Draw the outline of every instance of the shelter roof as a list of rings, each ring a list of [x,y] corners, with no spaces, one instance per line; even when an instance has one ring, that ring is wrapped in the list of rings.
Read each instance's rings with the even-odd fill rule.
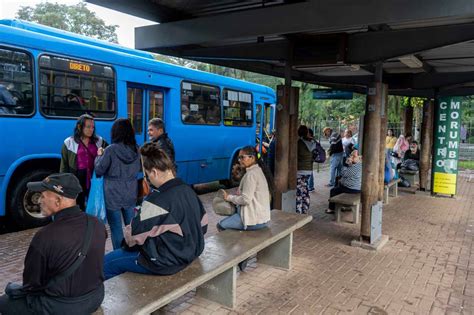
[[[432,97],[436,92],[440,95],[463,95],[474,94],[474,2],[470,0],[435,1],[429,0],[406,1],[394,0],[375,1],[371,0],[246,1],[155,0],[86,0],[93,3],[155,21],[159,24],[136,28],[136,48],[280,77],[290,77],[296,80],[366,93],[366,87],[373,79],[376,63],[383,63],[383,80],[389,84],[389,94],[395,94]]]

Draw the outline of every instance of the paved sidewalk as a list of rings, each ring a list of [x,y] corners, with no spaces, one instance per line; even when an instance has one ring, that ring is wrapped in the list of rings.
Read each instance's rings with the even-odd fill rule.
[[[246,271],[238,275],[237,290],[237,308],[231,310],[196,296],[193,291],[158,312],[168,314],[316,314],[320,313],[329,314],[474,314],[474,183],[468,183],[466,177],[460,177],[457,198],[434,198],[424,193],[402,194],[384,207],[383,233],[390,236],[390,241],[381,251],[374,252],[348,246],[351,240],[358,236],[359,227],[347,222],[336,224],[332,215],[325,214],[329,189],[323,186],[328,182],[327,171],[316,175],[316,192],[311,194],[311,212],[315,220],[295,233],[294,241],[293,268],[290,272],[252,262]],[[0,235],[0,287],[4,287],[7,281],[19,280],[24,252],[32,235],[31,231]],[[208,235],[216,233],[215,224],[218,218],[209,210],[214,193],[200,196],[212,218]],[[350,212],[346,219],[350,221]]]

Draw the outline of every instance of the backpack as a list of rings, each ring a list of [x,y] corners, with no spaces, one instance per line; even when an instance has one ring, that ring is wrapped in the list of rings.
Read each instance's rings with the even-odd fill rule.
[[[315,141],[315,149],[313,149],[312,154],[312,158],[314,162],[319,163],[324,163],[326,159],[326,153],[318,141]]]

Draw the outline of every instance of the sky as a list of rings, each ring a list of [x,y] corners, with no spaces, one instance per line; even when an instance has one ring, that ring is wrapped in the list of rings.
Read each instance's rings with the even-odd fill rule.
[[[119,44],[127,47],[134,48],[134,28],[140,26],[154,24],[154,22],[139,18],[112,10],[88,3],[85,5],[100,18],[104,20],[107,25],[115,24],[119,26],[116,31],[118,38]],[[55,2],[63,4],[72,5],[79,3],[81,0],[58,0],[54,1],[48,0],[0,0],[0,19],[13,19],[19,9],[23,6],[34,6],[39,3],[44,2]]]

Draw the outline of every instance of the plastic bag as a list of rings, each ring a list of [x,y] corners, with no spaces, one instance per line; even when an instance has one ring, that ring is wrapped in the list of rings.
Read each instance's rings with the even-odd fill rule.
[[[401,167],[404,170],[413,171],[417,171],[419,170],[418,161],[412,159],[408,159],[404,161],[403,160]]]
[[[87,201],[86,212],[88,214],[97,217],[101,222],[106,223],[106,212],[104,192],[104,185],[102,177],[98,178],[94,171],[91,181],[89,196]]]
[[[225,192],[221,189],[220,189],[213,200],[213,209],[217,215],[226,216],[230,216],[236,213],[236,207],[232,203],[225,201],[223,197]]]

